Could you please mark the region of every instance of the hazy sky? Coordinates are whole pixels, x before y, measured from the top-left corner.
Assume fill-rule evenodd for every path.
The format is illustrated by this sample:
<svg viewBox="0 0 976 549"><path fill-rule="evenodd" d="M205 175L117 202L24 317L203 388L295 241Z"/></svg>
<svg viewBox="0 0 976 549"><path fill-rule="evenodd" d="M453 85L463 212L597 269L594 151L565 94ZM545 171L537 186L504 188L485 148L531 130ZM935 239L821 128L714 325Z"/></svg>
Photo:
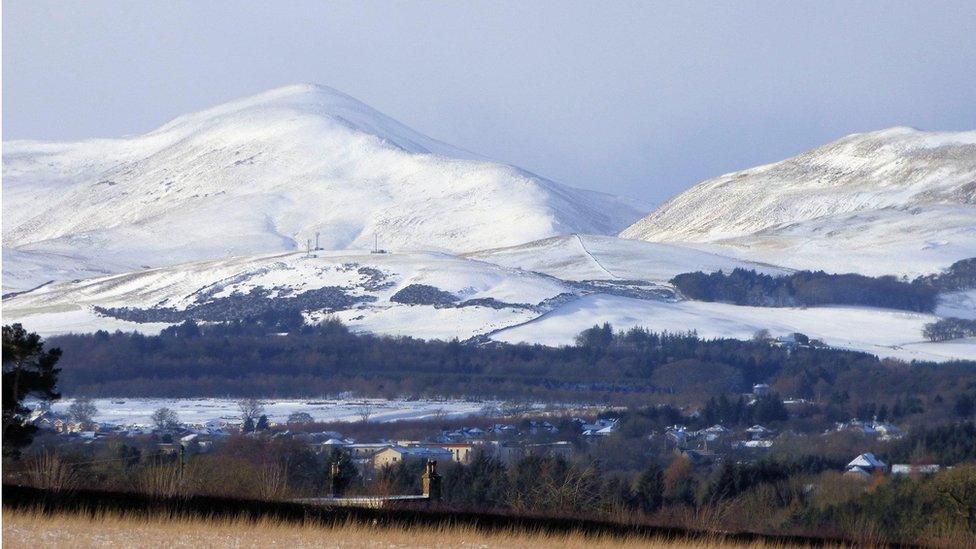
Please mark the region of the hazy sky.
<svg viewBox="0 0 976 549"><path fill-rule="evenodd" d="M780 159L849 133L903 124L931 130L976 129L976 2L683 2L341 2L3 1L3 139L64 140L143 133L180 114L289 83L310 82L333 86L433 137L572 185L660 201L706 177Z"/></svg>

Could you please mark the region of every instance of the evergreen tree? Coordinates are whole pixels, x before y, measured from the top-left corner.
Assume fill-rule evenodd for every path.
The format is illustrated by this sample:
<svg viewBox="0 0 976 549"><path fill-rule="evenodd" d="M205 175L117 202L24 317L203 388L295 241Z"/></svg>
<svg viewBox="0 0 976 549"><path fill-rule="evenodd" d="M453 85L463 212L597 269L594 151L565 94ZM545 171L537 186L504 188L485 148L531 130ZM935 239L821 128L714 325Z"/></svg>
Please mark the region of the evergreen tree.
<svg viewBox="0 0 976 549"><path fill-rule="evenodd" d="M17 457L22 448L30 444L36 431L36 427L26 422L32 410L24 405L24 401L29 395L44 401L57 400L61 395L55 390L59 369L55 367L61 355L61 350L56 348L45 351L44 344L36 333L28 333L20 323L2 327L2 414L2 437L3 455Z"/></svg>
<svg viewBox="0 0 976 549"><path fill-rule="evenodd" d="M636 507L646 513L651 513L660 508L663 503L664 483L664 473L660 466L656 463L652 463L636 480L633 491L633 500Z"/></svg>
<svg viewBox="0 0 976 549"><path fill-rule="evenodd" d="M771 394L758 398L753 407L753 418L755 422L762 423L777 421L784 421L788 419L789 415L778 394Z"/></svg>
<svg viewBox="0 0 976 549"><path fill-rule="evenodd" d="M956 414L961 417L967 417L972 416L975 411L976 413L976 398L964 394L957 397L954 408Z"/></svg>

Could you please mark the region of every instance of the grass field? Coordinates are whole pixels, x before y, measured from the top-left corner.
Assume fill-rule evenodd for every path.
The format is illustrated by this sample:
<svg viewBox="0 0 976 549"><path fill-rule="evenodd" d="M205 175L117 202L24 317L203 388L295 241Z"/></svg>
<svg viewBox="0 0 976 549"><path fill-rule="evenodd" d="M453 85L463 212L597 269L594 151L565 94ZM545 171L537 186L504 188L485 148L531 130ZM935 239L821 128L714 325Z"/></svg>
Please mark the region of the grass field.
<svg viewBox="0 0 976 549"><path fill-rule="evenodd" d="M350 524L334 527L311 523L300 524L266 519L255 521L229 519L173 518L162 516L127 516L116 514L89 515L78 513L45 514L36 512L5 509L3 513L3 546L8 548L89 547L347 547L395 548L424 547L558 548L562 549L616 547L632 548L643 547L695 548L726 547L783 547L766 543L734 545L715 539L691 540L675 540L635 537L622 538L592 537L581 534L554 534L504 531L484 532L468 527L429 527L423 528L379 527L360 524Z"/></svg>

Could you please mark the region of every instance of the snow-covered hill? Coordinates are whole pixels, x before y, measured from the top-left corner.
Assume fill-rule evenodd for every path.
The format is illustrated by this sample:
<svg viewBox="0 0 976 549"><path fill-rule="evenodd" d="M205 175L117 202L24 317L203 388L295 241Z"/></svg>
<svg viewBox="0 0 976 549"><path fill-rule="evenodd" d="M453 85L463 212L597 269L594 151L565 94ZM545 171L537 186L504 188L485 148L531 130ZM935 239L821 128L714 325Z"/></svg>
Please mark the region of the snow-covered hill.
<svg viewBox="0 0 976 549"><path fill-rule="evenodd" d="M902 127L869 133L851 135L784 161L729 174L705 181L678 195L621 233L621 237L651 241L688 243L725 254L797 268L872 274L902 274L911 276L938 271L957 260L976 255L976 132L932 133Z"/></svg>
<svg viewBox="0 0 976 549"><path fill-rule="evenodd" d="M376 254L365 251L333 252L290 252L196 262L80 281L51 284L4 300L4 322L20 322L41 333L90 332L100 329L136 330L151 333L189 318L197 320L231 320L272 308L279 312L293 304L312 322L333 314L354 328L432 338L468 338L529 320L554 306L550 301L559 296L580 291L571 284L547 276L440 253L410 253Z"/></svg>
<svg viewBox="0 0 976 549"><path fill-rule="evenodd" d="M206 321L235 319L271 311L300 311L310 323L332 314L357 331L435 339L493 338L500 341L569 344L578 332L596 323L609 322L620 330L639 325L654 330L696 330L705 337L750 338L758 329L768 329L776 336L799 331L836 346L907 359L942 360L957 358L976 359L976 338L945 343L923 342L921 330L935 315L859 307L761 308L682 300L668 291L666 281L673 273L694 270L696 266L720 268L740 264L733 260L675 246L647 244L647 253L628 258L627 250L640 252L644 243L576 236L536 243L524 257L510 250L502 259L523 263L529 258L553 272L586 273L586 261L603 264L615 273L651 276L649 280L613 278L595 271L567 280L534 271L441 253L405 253L375 254L363 251L277 253L198 262L72 282L55 283L3 300L4 323L19 322L44 335L119 329L153 333L189 318ZM967 292L948 295L939 314L971 306ZM583 242L592 256L571 253Z"/></svg>
<svg viewBox="0 0 976 549"><path fill-rule="evenodd" d="M148 134L124 139L102 139L73 143L5 142L3 150L3 206L4 290L21 290L53 279L63 280L86 274L266 252L302 249L320 233L320 246L326 249L365 248L377 241L384 249L466 251L504 246L571 232L614 234L645 213L634 203L613 196L566 187L514 167L492 162L422 135L346 95L326 87L297 84L180 117Z"/></svg>

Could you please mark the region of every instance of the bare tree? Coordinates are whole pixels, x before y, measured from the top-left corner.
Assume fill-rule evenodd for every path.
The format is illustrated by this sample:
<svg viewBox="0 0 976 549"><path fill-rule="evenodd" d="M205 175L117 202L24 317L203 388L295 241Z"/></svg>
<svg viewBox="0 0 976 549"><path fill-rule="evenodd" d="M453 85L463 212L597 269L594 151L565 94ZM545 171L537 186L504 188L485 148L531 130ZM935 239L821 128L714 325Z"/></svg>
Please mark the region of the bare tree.
<svg viewBox="0 0 976 549"><path fill-rule="evenodd" d="M162 407L153 412L151 419L155 427L160 430L171 430L177 428L180 423L178 416L173 410L167 407Z"/></svg>
<svg viewBox="0 0 976 549"><path fill-rule="evenodd" d="M519 417L532 410L532 405L526 402L510 401L503 404L501 410L501 414L504 416L515 417Z"/></svg>
<svg viewBox="0 0 976 549"><path fill-rule="evenodd" d="M32 458L27 463L25 474L29 484L35 487L50 490L55 492L72 490L77 484L80 479L69 463L61 459L56 452L45 452Z"/></svg>
<svg viewBox="0 0 976 549"><path fill-rule="evenodd" d="M357 408L357 413L361 419L361 421L365 423L369 421L369 420L372 415L372 405L368 402L364 402Z"/></svg>
<svg viewBox="0 0 976 549"><path fill-rule="evenodd" d="M163 463L150 466L142 470L136 479L139 490L147 494L163 497L174 497L184 495L187 490L188 486L184 469L179 463Z"/></svg>
<svg viewBox="0 0 976 549"><path fill-rule="evenodd" d="M256 423L260 416L264 414L265 409L261 401L255 398L246 398L248 399L243 399L238 402L239 409L241 413L242 421L246 424L249 419L252 424Z"/></svg>
<svg viewBox="0 0 976 549"><path fill-rule="evenodd" d="M287 467L285 463L277 462L272 462L264 465L258 471L257 485L258 495L260 499L272 501L283 499L287 492Z"/></svg>
<svg viewBox="0 0 976 549"><path fill-rule="evenodd" d="M92 423L94 418L97 413L97 408L90 398L76 398L68 408L68 415L76 422L82 424L88 424Z"/></svg>

